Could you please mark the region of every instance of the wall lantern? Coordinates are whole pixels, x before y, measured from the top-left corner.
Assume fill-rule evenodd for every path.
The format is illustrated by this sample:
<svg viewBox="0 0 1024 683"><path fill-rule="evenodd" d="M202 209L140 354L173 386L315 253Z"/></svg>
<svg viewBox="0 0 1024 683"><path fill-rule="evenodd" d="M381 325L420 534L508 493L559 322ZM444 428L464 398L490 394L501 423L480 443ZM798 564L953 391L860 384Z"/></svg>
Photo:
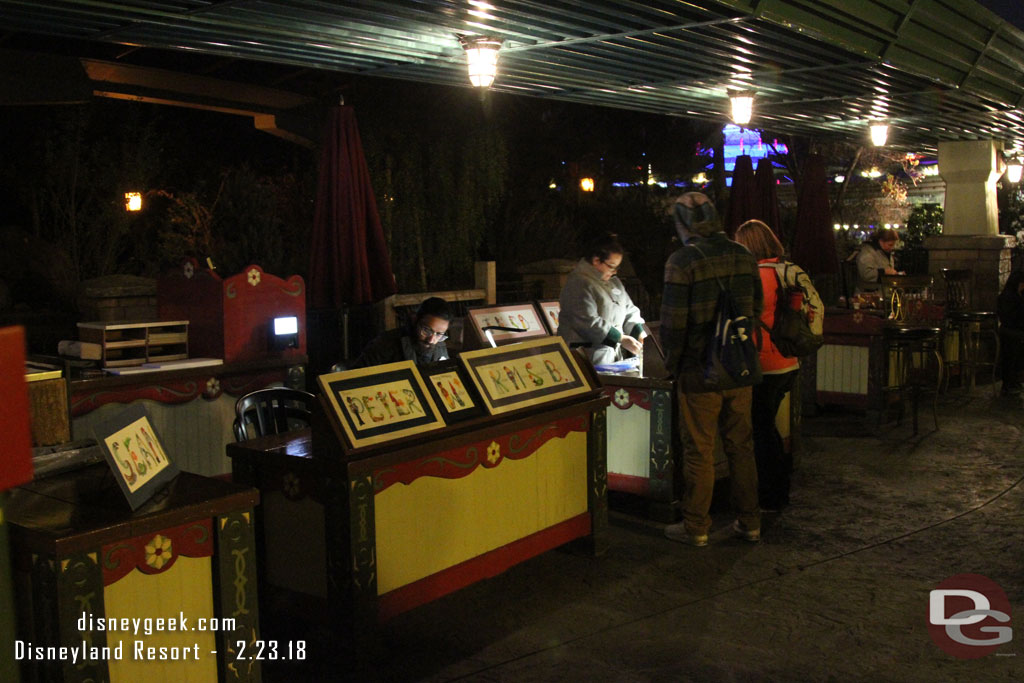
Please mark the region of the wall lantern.
<svg viewBox="0 0 1024 683"><path fill-rule="evenodd" d="M582 191L587 192L593 192L595 188L595 183L593 178L588 177L584 177L580 179L580 187Z"/></svg>
<svg viewBox="0 0 1024 683"><path fill-rule="evenodd" d="M1007 180L1011 183L1017 183L1021 180L1022 174L1024 171L1024 165L1019 156L1013 155L1006 160L1006 172Z"/></svg>
<svg viewBox="0 0 1024 683"><path fill-rule="evenodd" d="M878 146L883 146L886 144L888 132L888 124L878 122L870 124L870 135L873 145Z"/></svg>
<svg viewBox="0 0 1024 683"><path fill-rule="evenodd" d="M127 192L124 194L125 202L125 206L126 210L131 212L140 211L142 208L142 194L139 192Z"/></svg>
<svg viewBox="0 0 1024 683"><path fill-rule="evenodd" d="M459 37L466 54L469 79L474 87L490 87L495 78L497 70L497 59L501 44L501 40L495 38L481 37Z"/></svg>
<svg viewBox="0 0 1024 683"><path fill-rule="evenodd" d="M752 91L732 91L730 94L732 117L733 122L742 126L750 122L752 115L752 109L754 94Z"/></svg>

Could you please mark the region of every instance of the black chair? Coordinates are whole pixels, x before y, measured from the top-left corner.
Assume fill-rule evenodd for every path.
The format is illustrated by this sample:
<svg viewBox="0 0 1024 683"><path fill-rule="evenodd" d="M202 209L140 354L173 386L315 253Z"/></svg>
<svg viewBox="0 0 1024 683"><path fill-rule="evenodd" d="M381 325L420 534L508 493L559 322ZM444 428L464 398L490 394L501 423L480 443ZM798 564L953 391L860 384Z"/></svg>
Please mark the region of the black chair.
<svg viewBox="0 0 1024 683"><path fill-rule="evenodd" d="M235 407L236 417L233 423L233 428L236 441L244 441L248 439L271 434L278 434L309 425L311 413L317 402L314 395L304 391L282 387L274 387L254 391L239 398Z"/></svg>
<svg viewBox="0 0 1024 683"><path fill-rule="evenodd" d="M957 369L961 378L961 385L973 391L979 369L986 368L990 369L992 392L996 393L995 373L1000 351L999 326L996 311L973 310L971 297L973 274L970 269L943 269L942 273L946 288L946 307L945 320L948 333L956 334L955 350L946 360L947 370ZM946 371L948 389L948 378L951 373Z"/></svg>

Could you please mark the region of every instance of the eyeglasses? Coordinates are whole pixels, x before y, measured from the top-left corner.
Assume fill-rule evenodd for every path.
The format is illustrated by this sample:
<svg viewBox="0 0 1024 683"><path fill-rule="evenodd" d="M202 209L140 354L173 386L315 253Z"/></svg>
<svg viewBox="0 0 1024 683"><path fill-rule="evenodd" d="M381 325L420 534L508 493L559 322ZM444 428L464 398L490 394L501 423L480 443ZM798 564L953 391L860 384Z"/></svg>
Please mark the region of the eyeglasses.
<svg viewBox="0 0 1024 683"><path fill-rule="evenodd" d="M617 272L621 268L621 263L613 266L607 262L602 260L601 263L607 267L613 273Z"/></svg>
<svg viewBox="0 0 1024 683"><path fill-rule="evenodd" d="M444 341L448 339L448 335L443 333L437 332L428 326L420 325L418 329L423 336L427 339L435 338L439 341Z"/></svg>

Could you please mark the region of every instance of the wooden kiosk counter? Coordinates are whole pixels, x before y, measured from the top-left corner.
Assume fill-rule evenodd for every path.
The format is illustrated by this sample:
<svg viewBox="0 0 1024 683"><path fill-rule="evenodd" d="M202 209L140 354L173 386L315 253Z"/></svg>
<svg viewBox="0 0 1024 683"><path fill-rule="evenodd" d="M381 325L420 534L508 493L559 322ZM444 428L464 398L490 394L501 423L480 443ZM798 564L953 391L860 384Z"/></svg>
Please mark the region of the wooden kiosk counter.
<svg viewBox="0 0 1024 683"><path fill-rule="evenodd" d="M568 350L561 338L547 338L463 353L459 362L421 370L410 361L320 376L322 412L310 430L228 445L236 481L257 486L263 498L257 533L262 536L267 585L327 597L332 613L365 623L382 620L482 579L574 539L585 538L589 551L603 553L607 520L605 445L606 405L591 367Z"/></svg>

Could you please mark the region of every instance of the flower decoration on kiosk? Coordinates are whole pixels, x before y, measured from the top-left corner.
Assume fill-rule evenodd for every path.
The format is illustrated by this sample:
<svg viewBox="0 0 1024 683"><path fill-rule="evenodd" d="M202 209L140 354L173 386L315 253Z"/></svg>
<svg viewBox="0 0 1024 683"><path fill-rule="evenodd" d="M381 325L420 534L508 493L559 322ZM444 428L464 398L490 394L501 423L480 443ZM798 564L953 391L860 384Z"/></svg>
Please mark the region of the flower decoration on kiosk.
<svg viewBox="0 0 1024 683"><path fill-rule="evenodd" d="M293 500L299 497L301 490L299 477L293 472L288 472L283 475L282 482L282 490L286 497Z"/></svg>
<svg viewBox="0 0 1024 683"><path fill-rule="evenodd" d="M145 546L145 560L148 566L160 571L172 558L172 545L170 539L158 534Z"/></svg>
<svg viewBox="0 0 1024 683"><path fill-rule="evenodd" d="M208 400L212 400L217 398L222 394L222 389L219 381L216 377L212 377L207 380L203 395Z"/></svg>
<svg viewBox="0 0 1024 683"><path fill-rule="evenodd" d="M253 268L249 270L247 278L249 284L255 287L259 284L261 278L259 269Z"/></svg>
<svg viewBox="0 0 1024 683"><path fill-rule="evenodd" d="M614 397L615 402L618 406L623 408L627 406L630 402L630 397L629 393L626 389L620 388L615 392Z"/></svg>
<svg viewBox="0 0 1024 683"><path fill-rule="evenodd" d="M489 463L493 465L497 463L501 456L500 451L500 446L496 441L492 441L487 450L487 459Z"/></svg>
<svg viewBox="0 0 1024 683"><path fill-rule="evenodd" d="M186 279L192 279L195 273L195 267L194 263L190 259L184 263L183 269L183 273Z"/></svg>

